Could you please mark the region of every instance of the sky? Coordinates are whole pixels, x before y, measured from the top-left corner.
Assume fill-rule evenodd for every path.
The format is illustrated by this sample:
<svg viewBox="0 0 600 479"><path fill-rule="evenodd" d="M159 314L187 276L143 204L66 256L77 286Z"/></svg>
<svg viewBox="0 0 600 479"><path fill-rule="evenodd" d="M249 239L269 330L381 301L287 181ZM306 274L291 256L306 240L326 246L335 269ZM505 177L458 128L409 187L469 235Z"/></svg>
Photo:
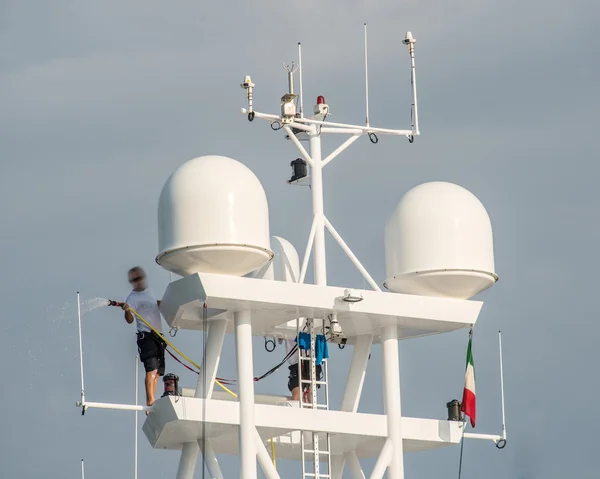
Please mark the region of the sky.
<svg viewBox="0 0 600 479"><path fill-rule="evenodd" d="M160 190L170 174L187 160L207 154L221 154L242 161L260 178L270 203L270 234L285 237L302 252L310 229L311 205L307 188L288 186L289 162L298 156L292 145L259 120L250 125L238 111L246 102L239 84L248 73L256 84L255 109L275 113L287 85L281 63L295 61L297 41L303 42L305 107L312 108L312 98L324 94L335 122L364 122L363 22L369 22L370 124L387 128L409 127L410 88L408 55L401 41L408 29L415 37L421 136L413 143L385 136L374 146L365 137L325 169L325 213L378 283L385 279L383 236L385 222L404 193L420 183L437 180L457 183L475 194L485 206L493 224L497 285L475 298L485 302L473 335L478 405L477 433L500 433L500 408L497 333L503 331L508 445L500 452L491 442L465 441L462 478L596 478L595 450L600 382L597 372L597 245L600 240L596 127L600 98L596 92L599 6L590 0L422 1L240 2L75 0L35 1L0 0L0 207L2 223L2 324L4 384L0 389L0 409L4 413L0 446L0 463L7 477L80 478L80 460L84 457L87 478L133 477L134 413L90 409L83 418L75 405L80 393L76 290L84 301L97 297L124 299L129 292L126 269L138 263L147 269L153 289L161 297L170 275L153 262L158 250L156 209ZM400 342L403 416L444 418L446 402L462 394L467 331ZM133 330L116 310L102 308L82 315L86 399L127 404L134 402L135 346ZM457 477L459 447L405 455L406 478ZM179 453L153 450L140 433L139 476L149 479L175 477ZM363 279L329 237L327 244L329 283L363 288ZM374 346L359 411L381 412L381 349ZM331 402L340 402L351 355L351 348L331 351ZM281 348L268 354L256 337L254 357L256 372L266 371L284 355ZM200 334L180 332L175 343L194 358L202 357ZM283 370L257 386L257 392L285 395L287 379ZM228 337L219 375L235 378L233 339ZM237 457L220 458L225 478L239 474ZM192 385L195 378L170 361L168 369L179 374L183 385ZM298 474L297 464L277 463L283 478ZM324 139L324 151L335 149L337 139ZM366 475L374 462L364 461Z"/></svg>

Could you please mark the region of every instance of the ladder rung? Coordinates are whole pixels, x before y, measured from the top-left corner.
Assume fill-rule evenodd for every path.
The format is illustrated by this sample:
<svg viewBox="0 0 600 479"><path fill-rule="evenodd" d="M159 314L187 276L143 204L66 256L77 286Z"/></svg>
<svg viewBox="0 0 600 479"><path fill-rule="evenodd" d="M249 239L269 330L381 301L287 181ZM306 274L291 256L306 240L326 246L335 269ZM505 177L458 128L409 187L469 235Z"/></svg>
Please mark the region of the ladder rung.
<svg viewBox="0 0 600 479"><path fill-rule="evenodd" d="M327 385L327 381L315 381L315 384L322 385ZM304 384L310 384L313 382L310 380L304 380L304 379L300 381Z"/></svg>
<svg viewBox="0 0 600 479"><path fill-rule="evenodd" d="M325 450L320 450L319 453L319 455L328 455L330 454L329 451ZM305 449L304 452L305 454L308 453L314 454L316 452L313 450Z"/></svg>
<svg viewBox="0 0 600 479"><path fill-rule="evenodd" d="M315 477L316 477L316 474L314 473L304 473L304 476ZM330 478L330 475L328 474L324 474L320 473L319 476L319 477Z"/></svg>

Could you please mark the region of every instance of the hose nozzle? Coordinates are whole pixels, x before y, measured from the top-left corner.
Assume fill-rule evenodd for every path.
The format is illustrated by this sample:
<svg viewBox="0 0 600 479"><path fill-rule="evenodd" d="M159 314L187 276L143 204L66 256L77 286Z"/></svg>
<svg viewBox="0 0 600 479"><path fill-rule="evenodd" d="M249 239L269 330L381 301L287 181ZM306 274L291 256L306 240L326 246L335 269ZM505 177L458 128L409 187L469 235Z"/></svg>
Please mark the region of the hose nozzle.
<svg viewBox="0 0 600 479"><path fill-rule="evenodd" d="M113 300L109 300L109 306L123 307L122 306L126 303L114 301Z"/></svg>

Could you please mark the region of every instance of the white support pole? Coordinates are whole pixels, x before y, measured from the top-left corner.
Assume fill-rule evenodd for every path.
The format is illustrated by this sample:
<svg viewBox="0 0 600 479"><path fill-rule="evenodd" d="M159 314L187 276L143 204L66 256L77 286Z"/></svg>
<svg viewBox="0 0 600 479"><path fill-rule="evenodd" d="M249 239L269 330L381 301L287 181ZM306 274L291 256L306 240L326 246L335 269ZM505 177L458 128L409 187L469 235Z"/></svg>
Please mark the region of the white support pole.
<svg viewBox="0 0 600 479"><path fill-rule="evenodd" d="M264 444L262 439L255 429L255 439L257 447L257 455L259 463L267 479L281 479Z"/></svg>
<svg viewBox="0 0 600 479"><path fill-rule="evenodd" d="M138 413L139 412L135 411L135 421L134 428L135 426L134 445L134 479L137 479L138 475ZM139 367L138 365L139 357L137 354L135 357L135 405L137 406L139 402L138 390L139 374Z"/></svg>
<svg viewBox="0 0 600 479"><path fill-rule="evenodd" d="M341 411L357 412L362 390L372 344L373 342L373 335L361 335L356 338L353 354L346 384L345 392L342 400Z"/></svg>
<svg viewBox="0 0 600 479"><path fill-rule="evenodd" d="M324 167L331 161L337 157L341 153L354 143L357 139L361 137L363 133L361 132L355 134L343 143L323 160L322 165Z"/></svg>
<svg viewBox="0 0 600 479"><path fill-rule="evenodd" d="M81 478L84 479L85 475L84 468L84 461L85 460L81 459Z"/></svg>
<svg viewBox="0 0 600 479"><path fill-rule="evenodd" d="M409 44L409 52L411 60L411 81L413 100L413 120L412 125L413 131L415 135L419 135L418 114L417 98L416 79L415 59L414 52L414 43Z"/></svg>
<svg viewBox="0 0 600 479"><path fill-rule="evenodd" d="M301 44L299 41L298 46L298 60L299 82L299 98L298 96L300 118L303 118L303 81L302 58L302 53Z"/></svg>
<svg viewBox="0 0 600 479"><path fill-rule="evenodd" d="M239 433L240 455L240 479L257 479L257 451L255 445L255 436L256 432L254 418L254 392L251 313L247 310L234 312L237 373L237 381L239 393L240 426Z"/></svg>
<svg viewBox="0 0 600 479"><path fill-rule="evenodd" d="M299 151L302 156L309 166L314 167L315 162L312 149L312 142L311 145L311 154L309 154L304 147L300 142L292 131L290 127L286 125L283 127L286 132ZM313 127L310 131L314 131L317 129ZM319 162L320 160L320 148L319 150ZM309 130L309 136L311 134Z"/></svg>
<svg viewBox="0 0 600 479"><path fill-rule="evenodd" d="M313 247L315 234L316 224L313 216L313 219L309 236L303 259L299 281L300 284L304 283L310 257L311 252Z"/></svg>
<svg viewBox="0 0 600 479"><path fill-rule="evenodd" d="M391 440L388 438L385 443L381 451L374 467L371 474L370 479L382 479L386 470L390 463L393 451L392 450L393 448Z"/></svg>
<svg viewBox="0 0 600 479"><path fill-rule="evenodd" d="M321 157L321 142L320 133L315 126L313 129L309 134L310 153L313 163L311 170L311 188L312 194L313 210L315 225L314 250L313 259L315 282L316 285L327 285L325 241L325 231L323 197L322 162Z"/></svg>
<svg viewBox="0 0 600 479"><path fill-rule="evenodd" d="M209 326L208 336L206 342L206 349L200 375L199 375L195 392L194 397L203 399L210 398L213 389L221 354L222 348L227 326L227 319L222 319L211 322ZM176 479L192 479L194 474L195 469L200 451L200 447L195 447L196 442L184 444L180 458L180 470L185 471L185 475ZM216 456L214 460L216 463Z"/></svg>
<svg viewBox="0 0 600 479"><path fill-rule="evenodd" d="M501 399L502 415L502 429L501 427L502 439L506 439L506 431L505 408L504 386L503 375L503 367L502 344L502 340L501 331L498 332L499 344L499 350L500 372Z"/></svg>
<svg viewBox="0 0 600 479"><path fill-rule="evenodd" d="M345 459L349 466L352 475L352 479L365 479L365 477L361 467L360 463L356 454L353 450L344 454Z"/></svg>
<svg viewBox="0 0 600 479"><path fill-rule="evenodd" d="M176 479L193 479L194 473L196 466L198 456L200 451L200 447L197 441L184 443L182 447L182 452L179 463Z"/></svg>
<svg viewBox="0 0 600 479"><path fill-rule="evenodd" d="M148 411L152 410L152 406L135 405L131 405L111 403L89 402L86 401L85 403L76 403L76 406L79 407L85 406L86 409L94 408L101 409L126 410L127 411Z"/></svg>
<svg viewBox="0 0 600 479"><path fill-rule="evenodd" d="M342 454L332 456L331 462L332 472L332 479L342 479L343 471L345 463L345 458L343 454Z"/></svg>
<svg viewBox="0 0 600 479"><path fill-rule="evenodd" d="M391 442L392 450L391 460L388 472L388 479L404 479L403 454L401 404L399 364L398 337L396 324L383 327L382 336L383 368L383 379L385 411L387 417L388 437Z"/></svg>
<svg viewBox="0 0 600 479"><path fill-rule="evenodd" d="M223 474L221 470L213 448L209 441L205 441L205 448L204 455L206 463L206 466L212 479L223 479Z"/></svg>
<svg viewBox="0 0 600 479"><path fill-rule="evenodd" d="M348 246L326 217L323 218L325 225L331 234L355 266L363 276L372 288L376 291L381 291L381 289L373 279Z"/></svg>
<svg viewBox="0 0 600 479"><path fill-rule="evenodd" d="M220 360L224 339L226 332L228 320L225 319L210 321L208 335L206 342L206 349L202 366L202 371L198 378L195 394L195 398L210 398L213 390Z"/></svg>
<svg viewBox="0 0 600 479"><path fill-rule="evenodd" d="M77 291L77 310L78 320L79 342L80 369L81 385L81 404L83 405L85 404L84 381L83 364L82 341L81 317L80 296L79 291Z"/></svg>
<svg viewBox="0 0 600 479"><path fill-rule="evenodd" d="M340 411L357 412L363 386L370 353L374 337L371 335L361 335L356 338L355 344L345 390ZM332 465L332 469L333 473L337 479L341 479L346 460L345 456L340 455L333 458Z"/></svg>
<svg viewBox="0 0 600 479"><path fill-rule="evenodd" d="M364 27L364 49L365 71L365 83L366 105L366 125L368 128L369 124L369 95L368 72L368 60L367 37L367 25L365 22Z"/></svg>

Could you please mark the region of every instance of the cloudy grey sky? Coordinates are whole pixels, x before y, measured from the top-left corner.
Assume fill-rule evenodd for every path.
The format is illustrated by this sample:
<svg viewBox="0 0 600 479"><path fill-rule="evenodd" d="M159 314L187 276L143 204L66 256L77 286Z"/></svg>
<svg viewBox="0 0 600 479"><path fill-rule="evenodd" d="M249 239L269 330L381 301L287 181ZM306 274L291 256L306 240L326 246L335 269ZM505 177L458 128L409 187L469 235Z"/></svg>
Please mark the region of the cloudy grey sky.
<svg viewBox="0 0 600 479"><path fill-rule="evenodd" d="M156 210L160 189L170 173L186 160L206 154L225 154L246 163L261 179L270 201L271 233L287 238L302 251L310 224L310 198L305 188L288 188L289 161L297 155L291 144L259 121L250 125L238 112L245 102L239 83L247 73L256 81L255 106L274 113L286 85L281 62L294 60L297 40L304 42L305 97L326 96L335 121L363 122L362 22L369 22L371 123L385 127L408 126L409 98L408 56L400 43L407 29L416 36L421 135L413 145L402 139L384 138L374 147L365 138L326 170L326 214L376 279L384 281L383 224L404 192L424 181L443 180L461 184L479 197L492 218L499 283L480 297L485 303L475 333L479 433L500 431L497 330L504 330L509 444L502 452L487 443L465 443L463 478L596 478L595 444L598 424L597 321L598 214L596 126L600 102L597 92L599 7L592 1L441 0L296 2L104 1L56 0L52 2L0 0L0 138L3 284L2 361L0 464L7 477L79 478L79 459L85 457L87 478L132 476L133 414L92 410L83 418L74 406L80 391L75 296L124 298L129 291L124 272L134 263L146 266L157 294L163 293L170 276L153 262L157 251ZM466 332L401 342L404 415L444 418L445 402L462 394ZM116 310L100 309L83 316L87 396L92 401L133 402L134 334ZM457 476L459 448L406 456L406 478L449 478ZM152 450L140 436L140 478L175 477L178 453ZM332 242L328 243L330 283L360 287L363 280ZM360 410L381 411L380 348L374 349ZM332 399L339 402L351 354L349 349L332 354ZM255 352L256 371L265 370L282 355L281 348L269 356L258 339ZM199 334L179 334L176 344L196 357L201 355ZM284 371L257 387L262 392L285 393ZM233 341L228 338L220 375L235 375ZM237 458L221 458L227 478L237 474ZM187 385L195 379L171 364ZM289 477L295 470L291 464L280 465Z"/></svg>

